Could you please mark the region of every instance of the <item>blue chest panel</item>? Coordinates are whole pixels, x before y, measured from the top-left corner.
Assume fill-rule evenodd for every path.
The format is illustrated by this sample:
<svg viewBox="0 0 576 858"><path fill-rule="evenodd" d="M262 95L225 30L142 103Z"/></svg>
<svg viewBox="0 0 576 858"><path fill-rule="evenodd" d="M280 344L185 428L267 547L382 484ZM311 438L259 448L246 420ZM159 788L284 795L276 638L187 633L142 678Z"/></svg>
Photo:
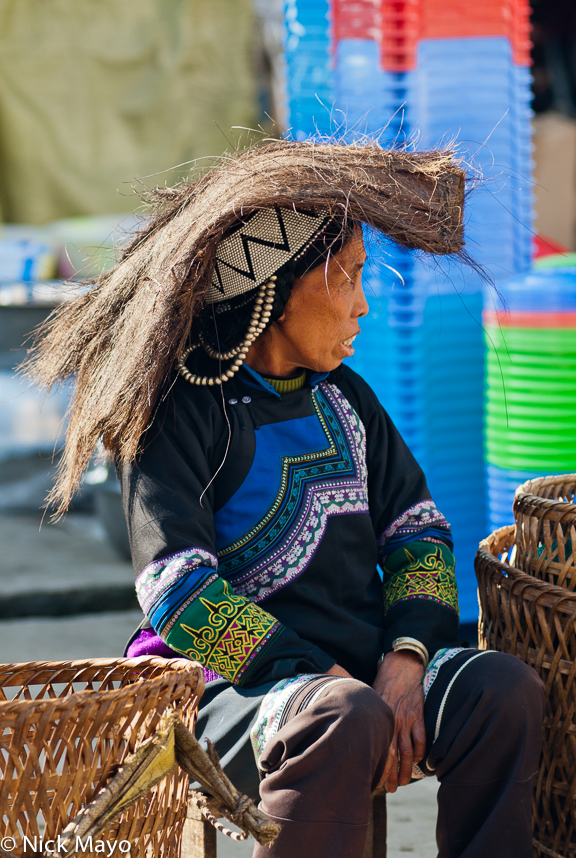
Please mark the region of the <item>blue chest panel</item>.
<svg viewBox="0 0 576 858"><path fill-rule="evenodd" d="M256 432L256 448L253 462L247 478L229 501L215 515L217 550L238 540L260 522L272 507L281 490L284 460L325 452L331 446L317 414L307 417L261 426Z"/></svg>
<svg viewBox="0 0 576 858"><path fill-rule="evenodd" d="M219 574L231 583L236 593L259 603L306 570L320 543L330 516L368 513L365 429L360 418L336 386L322 382L311 392L315 415L263 426L256 433L256 448L253 462L247 478L231 499L215 516L217 553Z"/></svg>

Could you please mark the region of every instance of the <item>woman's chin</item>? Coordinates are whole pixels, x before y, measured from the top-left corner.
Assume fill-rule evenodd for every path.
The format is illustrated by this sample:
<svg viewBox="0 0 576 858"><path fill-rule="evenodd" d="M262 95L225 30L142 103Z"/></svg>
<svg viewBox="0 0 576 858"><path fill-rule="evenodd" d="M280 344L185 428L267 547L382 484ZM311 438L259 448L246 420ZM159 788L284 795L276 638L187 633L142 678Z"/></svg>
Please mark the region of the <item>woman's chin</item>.
<svg viewBox="0 0 576 858"><path fill-rule="evenodd" d="M353 345L349 345L342 343L340 343L337 349L337 355L340 361L340 362L345 359L351 357L355 354L355 350Z"/></svg>
<svg viewBox="0 0 576 858"><path fill-rule="evenodd" d="M338 368L342 363L345 357L348 357L348 355L338 354L322 362L322 369L316 370L323 372L330 372Z"/></svg>

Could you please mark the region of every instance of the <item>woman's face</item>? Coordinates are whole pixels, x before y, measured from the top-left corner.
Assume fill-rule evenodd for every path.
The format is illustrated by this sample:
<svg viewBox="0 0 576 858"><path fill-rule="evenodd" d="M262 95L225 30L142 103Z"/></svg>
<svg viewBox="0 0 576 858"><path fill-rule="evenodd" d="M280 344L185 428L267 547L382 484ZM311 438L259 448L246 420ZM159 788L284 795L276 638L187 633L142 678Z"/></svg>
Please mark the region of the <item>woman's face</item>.
<svg viewBox="0 0 576 858"><path fill-rule="evenodd" d="M358 229L344 247L325 264L319 266L296 281L283 315L258 338L249 351L246 361L250 367L265 375L289 377L302 368L320 372L331 371L340 365L343 359L354 354L353 341L360 330L358 319L369 311L362 285L362 272L366 257L361 230Z"/></svg>

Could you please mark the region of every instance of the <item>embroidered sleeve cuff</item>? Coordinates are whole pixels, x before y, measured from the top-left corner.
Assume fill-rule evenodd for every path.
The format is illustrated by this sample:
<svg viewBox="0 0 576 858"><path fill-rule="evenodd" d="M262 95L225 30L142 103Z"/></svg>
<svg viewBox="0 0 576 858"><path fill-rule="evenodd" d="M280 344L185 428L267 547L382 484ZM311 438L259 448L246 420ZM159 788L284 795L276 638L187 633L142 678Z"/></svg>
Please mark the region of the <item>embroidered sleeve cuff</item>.
<svg viewBox="0 0 576 858"><path fill-rule="evenodd" d="M234 594L227 582L217 575L217 558L205 550L192 548L163 558L148 565L137 579L136 588L140 604L156 632L170 648L187 656L235 684L242 684L258 662L265 648L282 629L281 624L272 616L246 598Z"/></svg>
<svg viewBox="0 0 576 858"><path fill-rule="evenodd" d="M406 636L415 638L425 646L431 656L440 648L454 642L457 636L459 618L454 556L447 546L420 540L398 549L388 557L385 565L383 587L386 625L384 652L391 650L395 639Z"/></svg>
<svg viewBox="0 0 576 858"><path fill-rule="evenodd" d="M458 614L458 598L455 574L455 560L451 551L445 544L419 540L398 549L388 556L384 568L383 588L385 615L397 604L411 600L428 600L443 605Z"/></svg>
<svg viewBox="0 0 576 858"><path fill-rule="evenodd" d="M379 563L383 569L387 562L387 558L400 548L416 541L428 541L445 545L451 550L453 546L452 536L449 524L430 498L419 502L406 510L387 527L378 540Z"/></svg>
<svg viewBox="0 0 576 858"><path fill-rule="evenodd" d="M194 660L235 684L244 684L265 648L282 629L281 624L271 615L247 599L233 594L227 582L214 575L207 581L207 585L197 597L186 602L159 632L168 646Z"/></svg>

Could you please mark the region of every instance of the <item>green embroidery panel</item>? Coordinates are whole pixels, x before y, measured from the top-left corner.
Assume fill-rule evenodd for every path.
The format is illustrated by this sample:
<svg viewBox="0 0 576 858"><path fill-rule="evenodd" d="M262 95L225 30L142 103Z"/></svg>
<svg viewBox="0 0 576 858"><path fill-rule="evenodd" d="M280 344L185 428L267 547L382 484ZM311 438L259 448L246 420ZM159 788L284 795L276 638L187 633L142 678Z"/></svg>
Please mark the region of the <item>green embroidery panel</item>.
<svg viewBox="0 0 576 858"><path fill-rule="evenodd" d="M445 545L422 541L414 541L407 546L399 548L387 558L384 568L383 588L385 612L387 613L395 604L411 599L428 599L445 605L459 613L457 586L455 575L455 559L449 548Z"/></svg>
<svg viewBox="0 0 576 858"><path fill-rule="evenodd" d="M167 645L198 662L233 683L237 683L263 648L281 627L277 620L261 608L245 598L234 595L226 581L217 577L189 606L184 609L165 638Z"/></svg>

